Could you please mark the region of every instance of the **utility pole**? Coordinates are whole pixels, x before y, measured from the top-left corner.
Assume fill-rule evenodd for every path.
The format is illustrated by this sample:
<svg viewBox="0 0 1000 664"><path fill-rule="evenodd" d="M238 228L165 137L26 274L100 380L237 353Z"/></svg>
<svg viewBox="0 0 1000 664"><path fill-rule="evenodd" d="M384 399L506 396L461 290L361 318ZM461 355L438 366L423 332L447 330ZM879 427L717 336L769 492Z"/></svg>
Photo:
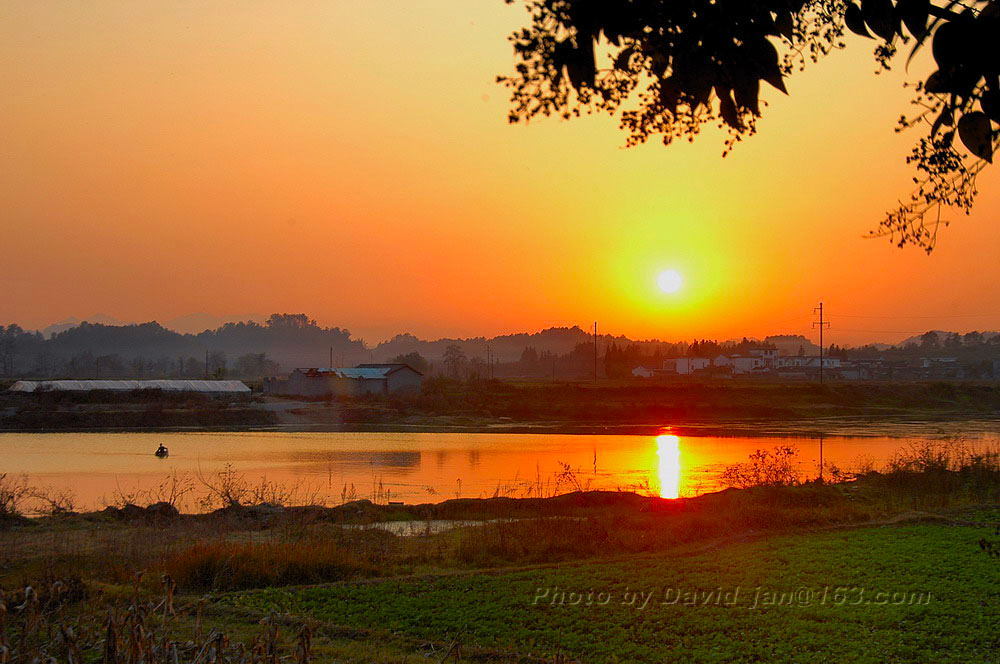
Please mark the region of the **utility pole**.
<svg viewBox="0 0 1000 664"><path fill-rule="evenodd" d="M594 323L594 380L595 384L598 380L598 324L596 320Z"/></svg>
<svg viewBox="0 0 1000 664"><path fill-rule="evenodd" d="M824 319L824 306L821 301L818 307L814 309L814 313L818 312L819 320L812 323L813 327L819 329L819 381L822 385L824 381L824 342L823 338L824 334L824 329L829 327L830 323Z"/></svg>
<svg viewBox="0 0 1000 664"><path fill-rule="evenodd" d="M329 363L328 367L333 368L333 349L332 345L329 349Z"/></svg>

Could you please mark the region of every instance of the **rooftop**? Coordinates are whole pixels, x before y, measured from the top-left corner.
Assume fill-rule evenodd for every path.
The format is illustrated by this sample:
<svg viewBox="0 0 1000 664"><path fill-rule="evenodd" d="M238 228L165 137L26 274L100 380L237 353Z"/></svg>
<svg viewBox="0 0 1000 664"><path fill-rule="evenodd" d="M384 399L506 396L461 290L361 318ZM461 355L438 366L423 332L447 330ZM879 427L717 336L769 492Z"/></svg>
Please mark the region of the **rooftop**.
<svg viewBox="0 0 1000 664"><path fill-rule="evenodd" d="M368 363L349 368L299 368L298 371L308 374L332 374L338 377L356 379L380 379L402 369L408 369L418 374L421 374L407 364L401 363Z"/></svg>

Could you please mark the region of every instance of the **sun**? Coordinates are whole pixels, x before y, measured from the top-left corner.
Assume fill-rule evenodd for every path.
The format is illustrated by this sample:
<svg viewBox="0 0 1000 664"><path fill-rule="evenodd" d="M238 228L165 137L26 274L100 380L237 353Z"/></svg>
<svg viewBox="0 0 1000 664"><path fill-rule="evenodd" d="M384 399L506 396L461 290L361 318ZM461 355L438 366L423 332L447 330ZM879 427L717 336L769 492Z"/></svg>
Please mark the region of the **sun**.
<svg viewBox="0 0 1000 664"><path fill-rule="evenodd" d="M683 277L678 271L670 269L660 272L657 278L657 284L661 291L665 293L675 293L679 291L683 285Z"/></svg>

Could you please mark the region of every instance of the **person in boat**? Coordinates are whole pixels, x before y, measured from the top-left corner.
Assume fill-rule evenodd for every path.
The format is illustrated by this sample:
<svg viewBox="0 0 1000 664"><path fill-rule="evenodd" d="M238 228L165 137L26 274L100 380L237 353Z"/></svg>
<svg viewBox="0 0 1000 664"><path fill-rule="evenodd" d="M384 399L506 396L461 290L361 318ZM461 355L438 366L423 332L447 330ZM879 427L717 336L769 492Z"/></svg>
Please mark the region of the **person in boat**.
<svg viewBox="0 0 1000 664"><path fill-rule="evenodd" d="M157 449L154 454L159 457L164 457L168 455L168 449L161 443Z"/></svg>

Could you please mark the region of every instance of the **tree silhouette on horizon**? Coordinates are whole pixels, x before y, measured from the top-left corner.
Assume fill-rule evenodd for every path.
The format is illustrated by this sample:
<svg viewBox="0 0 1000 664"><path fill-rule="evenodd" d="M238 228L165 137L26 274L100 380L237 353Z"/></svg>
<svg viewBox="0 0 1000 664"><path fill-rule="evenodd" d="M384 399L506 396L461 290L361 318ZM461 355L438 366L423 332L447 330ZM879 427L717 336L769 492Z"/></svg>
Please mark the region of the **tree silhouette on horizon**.
<svg viewBox="0 0 1000 664"><path fill-rule="evenodd" d="M915 167L916 191L887 214L870 236L891 238L898 246L913 245L933 251L944 206L970 212L976 193L976 177L992 159L1000 116L1000 0L726 0L504 0L509 4L525 2L531 22L511 35L515 58L515 74L497 77L511 92L510 122L525 122L539 116L555 115L568 119L595 112L616 116L631 148L658 134L666 146L678 138L694 139L706 123L728 129L723 155L756 131L756 121L762 115L761 84L766 84L786 94L785 79L835 49L845 48L845 29L876 41L874 56L880 67L888 70L901 46L909 46L909 60L929 43L936 68L913 85L916 115L900 117L896 131L919 127L925 129L906 160Z"/></svg>

